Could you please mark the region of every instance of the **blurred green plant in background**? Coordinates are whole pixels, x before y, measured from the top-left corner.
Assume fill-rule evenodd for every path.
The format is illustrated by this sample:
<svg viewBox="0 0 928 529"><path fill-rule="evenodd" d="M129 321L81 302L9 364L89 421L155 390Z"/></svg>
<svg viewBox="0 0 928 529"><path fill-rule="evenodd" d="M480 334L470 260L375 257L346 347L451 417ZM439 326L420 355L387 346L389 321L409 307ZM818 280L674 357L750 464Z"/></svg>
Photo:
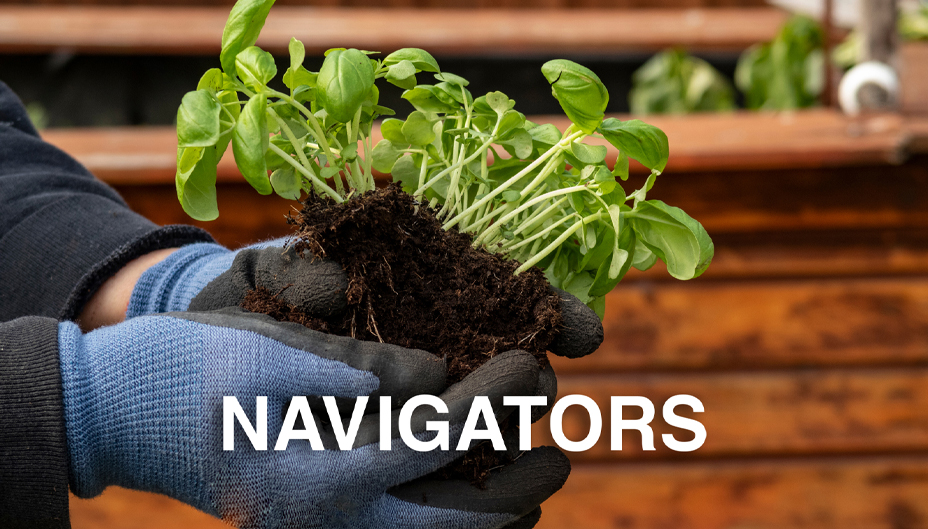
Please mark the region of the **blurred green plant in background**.
<svg viewBox="0 0 928 529"><path fill-rule="evenodd" d="M928 40L928 4L923 3L910 10L900 9L897 25L900 38L905 41L913 41ZM858 32L854 29L835 49L831 58L835 64L844 69L848 69L861 62L862 53L861 40Z"/></svg>
<svg viewBox="0 0 928 529"><path fill-rule="evenodd" d="M823 31L815 20L806 16L796 15L791 17L771 42L754 46L745 51L739 59L735 74L735 84L744 94L746 107L750 109L773 110L785 110L809 107L816 105L824 83Z"/></svg>
<svg viewBox="0 0 928 529"><path fill-rule="evenodd" d="M898 24L898 29L901 37L905 40L928 40L928 3L923 2L913 10L902 10L899 15Z"/></svg>
<svg viewBox="0 0 928 529"><path fill-rule="evenodd" d="M30 119L36 129L41 130L47 128L49 122L49 118L47 110L40 102L35 101L27 104L25 108Z"/></svg>
<svg viewBox="0 0 928 529"><path fill-rule="evenodd" d="M735 109L734 90L730 82L719 72L706 61L690 55L681 50L674 49L664 51L651 58L633 74L633 86L629 94L630 111L636 114L679 114L706 111L727 111Z"/></svg>

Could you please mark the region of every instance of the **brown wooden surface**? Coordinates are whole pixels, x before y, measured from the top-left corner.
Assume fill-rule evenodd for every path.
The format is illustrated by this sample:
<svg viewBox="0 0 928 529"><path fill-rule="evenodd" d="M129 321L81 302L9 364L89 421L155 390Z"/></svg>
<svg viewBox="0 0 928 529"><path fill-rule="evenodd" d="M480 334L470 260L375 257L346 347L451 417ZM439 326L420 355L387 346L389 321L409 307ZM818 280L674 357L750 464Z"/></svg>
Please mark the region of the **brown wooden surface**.
<svg viewBox="0 0 928 529"><path fill-rule="evenodd" d="M692 10L615 9L595 10L554 10L448 9L444 10L302 7L281 6L272 10L257 44L269 51L285 53L291 36L302 40L310 54L341 46L389 52L402 47L420 47L436 54L503 55L518 53L615 53L625 51L656 51L672 45L702 50L741 50L753 44L771 39L787 17L783 12L768 8ZM0 6L0 52L49 52L57 49L99 53L214 54L219 52L222 31L228 15L228 7L192 7Z"/></svg>
<svg viewBox="0 0 928 529"><path fill-rule="evenodd" d="M908 42L902 44L900 48L900 58L901 110L906 113L928 115L928 42Z"/></svg>
<svg viewBox="0 0 928 529"><path fill-rule="evenodd" d="M673 117L650 116L643 119L665 131L670 142L671 154L666 173L680 172L783 169L886 165L900 163L914 153L928 152L928 116L904 119L896 115L884 115L853 121L831 110L810 110L787 114L758 113L708 114ZM122 185L172 182L175 170L176 141L173 127L135 127L131 128L51 129L42 132L44 138L74 156L99 177L109 183ZM221 163L218 177L220 181L240 179L229 151ZM570 124L563 116L529 116L535 123L553 123L563 130ZM644 168L633 163L632 171L641 174ZM611 159L617 152L609 146ZM379 127L373 141L379 141ZM606 143L591 138L591 143ZM631 116L616 116L627 120Z"/></svg>
<svg viewBox="0 0 928 529"><path fill-rule="evenodd" d="M923 529L928 519L928 456L907 457L732 461L700 463L654 464L576 465L565 487L545 503L538 529L848 529Z"/></svg>
<svg viewBox="0 0 928 529"><path fill-rule="evenodd" d="M594 355L574 360L551 357L557 374L619 373L657 371L725 370L825 366L854 366L871 367L925 364L928 360L928 278L882 279L761 281L671 282L660 284L638 281L624 282L608 295L604 328L608 339Z"/></svg>
<svg viewBox="0 0 928 529"><path fill-rule="evenodd" d="M569 454L573 462L669 459L688 461L703 458L757 457L838 454L861 454L924 451L928 446L928 369L911 367L887 369L821 369L742 371L681 374L646 374L558 375L558 395L583 394L597 401L605 425L598 443L589 450ZM642 451L642 436L636 431L624 432L622 450L610 450L610 396L645 396L655 405L655 418L652 424L656 451ZM679 394L693 395L703 403L706 412L694 413L686 406L678 408L678 414L700 421L708 431L705 444L693 453L677 453L664 446L661 435L667 432L682 442L694 439L691 432L667 426L662 419L662 405L670 397ZM571 407L564 415L563 430L568 439L580 441L589 433L589 415L581 407ZM533 443L553 445L547 417L533 427ZM627 419L641 418L641 410L631 406L623 415Z"/></svg>

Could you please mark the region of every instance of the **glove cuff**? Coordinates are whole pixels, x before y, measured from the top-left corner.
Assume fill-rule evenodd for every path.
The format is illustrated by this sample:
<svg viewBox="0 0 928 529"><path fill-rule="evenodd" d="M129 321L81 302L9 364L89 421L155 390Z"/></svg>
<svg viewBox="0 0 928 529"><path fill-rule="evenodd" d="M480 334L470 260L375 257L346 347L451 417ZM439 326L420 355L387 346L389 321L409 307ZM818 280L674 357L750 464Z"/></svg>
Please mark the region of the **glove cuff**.
<svg viewBox="0 0 928 529"><path fill-rule="evenodd" d="M227 270L231 266L235 253L217 244L209 243L199 243L185 246L172 253L165 259L144 272L134 287L127 310L126 318L158 313L187 310L192 299L211 281Z"/></svg>
<svg viewBox="0 0 928 529"><path fill-rule="evenodd" d="M82 333L78 326L71 322L60 322L58 335L59 355L64 401L64 411L67 443L70 461L69 474L69 481L72 492L79 497L88 498L100 494L106 486L105 480L98 474L97 469L102 468L97 457L101 454L99 432L97 425L98 411L94 407L92 376L90 372L90 362L82 345Z"/></svg>

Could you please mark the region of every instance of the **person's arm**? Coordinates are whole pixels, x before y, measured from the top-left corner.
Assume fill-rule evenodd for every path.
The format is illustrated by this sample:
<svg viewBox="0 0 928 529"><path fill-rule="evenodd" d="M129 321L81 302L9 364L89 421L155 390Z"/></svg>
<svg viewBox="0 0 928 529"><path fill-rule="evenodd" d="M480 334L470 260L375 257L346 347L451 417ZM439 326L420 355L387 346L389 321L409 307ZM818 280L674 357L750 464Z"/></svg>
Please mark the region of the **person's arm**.
<svg viewBox="0 0 928 529"><path fill-rule="evenodd" d="M68 447L66 441L61 379L58 350L58 322L52 318L27 317L0 324L0 527L13 529L26 528L56 529L69 527L68 508Z"/></svg>
<svg viewBox="0 0 928 529"><path fill-rule="evenodd" d="M130 210L114 190L94 177L74 159L41 139L31 124L19 98L0 81L0 277L4 277L0 289L0 322L33 314L66 320L75 319L102 284L128 263L151 252L195 242L211 242L212 238L204 231L192 226L158 226Z"/></svg>
<svg viewBox="0 0 928 529"><path fill-rule="evenodd" d="M101 285L82 308L75 321L80 327L82 331L87 332L103 326L115 324L125 320L127 311L133 290L142 274L171 255L178 248L168 248L148 253L129 262Z"/></svg>

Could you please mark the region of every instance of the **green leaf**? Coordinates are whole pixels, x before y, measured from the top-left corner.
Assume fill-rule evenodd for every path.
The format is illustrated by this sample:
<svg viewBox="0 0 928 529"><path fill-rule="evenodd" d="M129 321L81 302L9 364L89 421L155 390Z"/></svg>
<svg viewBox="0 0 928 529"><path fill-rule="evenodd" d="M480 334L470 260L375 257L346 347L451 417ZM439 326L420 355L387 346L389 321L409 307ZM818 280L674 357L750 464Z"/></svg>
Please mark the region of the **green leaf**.
<svg viewBox="0 0 928 529"><path fill-rule="evenodd" d="M245 105L236 123L232 136L233 153L238 167L248 182L260 193L266 195L272 193L272 187L269 181L265 156L269 142L269 137L266 119L266 112L267 100L265 94L260 93L253 96Z"/></svg>
<svg viewBox="0 0 928 529"><path fill-rule="evenodd" d="M502 116L509 110L513 108L515 102L499 91L488 93L485 97L485 102L492 110L500 116Z"/></svg>
<svg viewBox="0 0 928 529"><path fill-rule="evenodd" d="M268 14L275 0L238 0L231 10L222 35L220 61L223 71L231 76L236 75L236 57L243 50L255 44L259 34L265 23Z"/></svg>
<svg viewBox="0 0 928 529"><path fill-rule="evenodd" d="M608 194L612 192L616 185L615 178L605 165L596 164L598 165L589 165L583 168L581 172L581 179L588 182L594 182L599 185L599 189L602 194Z"/></svg>
<svg viewBox="0 0 928 529"><path fill-rule="evenodd" d="M222 71L218 68L211 68L202 75L197 86L197 90L206 90L212 93L218 92L222 90L224 84Z"/></svg>
<svg viewBox="0 0 928 529"><path fill-rule="evenodd" d="M292 167L289 166L275 170L271 173L270 182L275 192L280 196L286 199L295 200L299 200L302 186L302 180Z"/></svg>
<svg viewBox="0 0 928 529"><path fill-rule="evenodd" d="M216 179L216 168L215 149L208 147L177 148L177 171L175 177L175 181L178 198L185 212L196 220L205 221L215 220L218 216L215 185Z"/></svg>
<svg viewBox="0 0 928 529"><path fill-rule="evenodd" d="M356 49L334 50L326 57L321 69L317 78L317 101L327 112L330 117L341 123L346 123L352 120L367 98L374 83L374 71L369 60L365 54Z"/></svg>
<svg viewBox="0 0 928 529"><path fill-rule="evenodd" d="M394 182L400 183L404 191L411 193L415 191L418 186L419 172L419 168L414 161L412 156L407 154L399 158L394 164L392 168L391 173Z"/></svg>
<svg viewBox="0 0 928 529"><path fill-rule="evenodd" d="M236 68L239 76L245 84L255 91L259 91L264 90L268 82L276 75L277 71L276 65L271 54L256 46L251 46L239 53L236 57Z"/></svg>
<svg viewBox="0 0 928 529"><path fill-rule="evenodd" d="M515 129L515 132L506 140L499 141L498 143L506 147L508 152L513 156L520 159L525 159L530 157L533 151L533 146L532 139L529 133L523 129Z"/></svg>
<svg viewBox="0 0 928 529"><path fill-rule="evenodd" d="M457 75L450 73L446 72L442 72L435 75L435 79L449 83L455 85L462 87L466 87L469 85L469 81Z"/></svg>
<svg viewBox="0 0 928 529"><path fill-rule="evenodd" d="M602 233L598 236L599 243L597 244L586 253L578 266L580 270L597 270L604 261L609 259L614 251L615 243L615 237L614 232L609 226L604 223L599 223L601 228Z"/></svg>
<svg viewBox="0 0 928 529"><path fill-rule="evenodd" d="M528 130L534 142L538 144L538 148L545 148L545 150L557 144L562 139L562 135L558 128L552 124L544 124L532 128Z"/></svg>
<svg viewBox="0 0 928 529"><path fill-rule="evenodd" d="M446 82L441 82L434 86L434 88L441 91L448 98L440 97L441 100L453 106L455 103L461 106L466 105L470 106L473 102L473 95L467 90L459 86Z"/></svg>
<svg viewBox="0 0 928 529"><path fill-rule="evenodd" d="M593 300L590 294L590 288L594 282L594 277L590 274L586 272L580 272L568 281L563 284L561 288L572 294L578 298L584 303L588 303Z"/></svg>
<svg viewBox="0 0 928 529"><path fill-rule="evenodd" d="M591 301L587 303L587 306L594 311L594 313L598 316L600 320L604 320L605 308L605 296L601 296L597 297L594 297Z"/></svg>
<svg viewBox="0 0 928 529"><path fill-rule="evenodd" d="M290 59L290 66L284 74L283 79L284 84L293 91L299 86L304 85L315 88L318 74L307 70L302 64L305 57L305 49L303 43L292 37L289 45Z"/></svg>
<svg viewBox="0 0 928 529"><path fill-rule="evenodd" d="M424 112L436 112L447 113L456 111L460 106L455 101L453 105L443 101L438 94L444 96L448 95L441 91L433 91L429 85L419 85L412 89L406 91L402 94L402 98L407 100L418 110Z"/></svg>
<svg viewBox="0 0 928 529"><path fill-rule="evenodd" d="M177 113L177 134L179 147L204 147L216 145L220 137L220 114L221 110L219 104L211 93L204 88L185 94Z"/></svg>
<svg viewBox="0 0 928 529"><path fill-rule="evenodd" d="M432 143L436 137L432 122L428 120L425 114L419 111L413 111L408 117L402 127L402 132L405 138L405 141L413 145L420 146L424 146Z"/></svg>
<svg viewBox="0 0 928 529"><path fill-rule="evenodd" d="M584 164L599 164L604 161L607 153L606 147L601 145L590 145L577 141L575 141L570 143L570 152L575 158Z"/></svg>
<svg viewBox="0 0 928 529"><path fill-rule="evenodd" d="M504 201L509 202L515 202L519 200L522 194L518 191L512 190L506 190L501 194Z"/></svg>
<svg viewBox="0 0 928 529"><path fill-rule="evenodd" d="M662 172L666 166L669 156L669 144L666 134L658 128L636 119L623 122L614 118L609 118L604 121L598 130L613 145L629 157L635 159L651 170Z"/></svg>
<svg viewBox="0 0 928 529"><path fill-rule="evenodd" d="M614 166L612 174L624 181L627 181L629 174L629 157L624 151L620 151Z"/></svg>
<svg viewBox="0 0 928 529"><path fill-rule="evenodd" d="M392 53L386 56L383 61L383 66L389 67L401 61L406 60L410 61L419 71L434 72L439 72L440 69L435 59L427 52L421 49L415 48L403 48Z"/></svg>
<svg viewBox="0 0 928 529"><path fill-rule="evenodd" d="M374 148L372 152L372 165L374 169L382 173L388 173L392 170L395 163L402 153L395 149L391 141L384 139L379 142Z"/></svg>
<svg viewBox="0 0 928 529"><path fill-rule="evenodd" d="M590 296L604 296L614 289L631 267L636 254L635 237L633 229L623 229L618 243L614 248L610 258L603 261L597 271L589 292ZM630 251L623 248L630 248Z"/></svg>
<svg viewBox="0 0 928 529"><path fill-rule="evenodd" d="M640 239L636 239L634 250L634 258L632 264L633 267L641 271L647 271L656 263L657 257Z"/></svg>
<svg viewBox="0 0 928 529"><path fill-rule="evenodd" d="M602 122L609 97L608 92L596 74L587 68L569 60L557 59L545 63L542 67L542 73L552 86L552 92L571 121L587 134L592 133Z"/></svg>
<svg viewBox="0 0 928 529"><path fill-rule="evenodd" d="M408 90L413 88L417 85L417 81L415 75L417 71L413 63L408 60L403 60L390 66L385 76L387 81L397 86Z"/></svg>
<svg viewBox="0 0 928 529"><path fill-rule="evenodd" d="M384 115L389 116L395 115L395 111L389 108L377 105L373 105L371 108L372 113L380 116Z"/></svg>
<svg viewBox="0 0 928 529"><path fill-rule="evenodd" d="M395 145L403 145L408 143L402 131L402 128L404 123L402 120L391 118L382 120L381 125L381 133L384 139L388 140Z"/></svg>
<svg viewBox="0 0 928 529"><path fill-rule="evenodd" d="M514 110L506 110L499 119L498 132L498 137L503 138L510 132L522 128L525 122L525 116L519 112Z"/></svg>
<svg viewBox="0 0 928 529"><path fill-rule="evenodd" d="M714 253L714 245L705 230L700 224L678 208L669 206L658 200L641 201L628 215L629 221L634 229L638 238L656 255L666 263L668 271L673 277L684 280L698 277L708 268Z"/></svg>

